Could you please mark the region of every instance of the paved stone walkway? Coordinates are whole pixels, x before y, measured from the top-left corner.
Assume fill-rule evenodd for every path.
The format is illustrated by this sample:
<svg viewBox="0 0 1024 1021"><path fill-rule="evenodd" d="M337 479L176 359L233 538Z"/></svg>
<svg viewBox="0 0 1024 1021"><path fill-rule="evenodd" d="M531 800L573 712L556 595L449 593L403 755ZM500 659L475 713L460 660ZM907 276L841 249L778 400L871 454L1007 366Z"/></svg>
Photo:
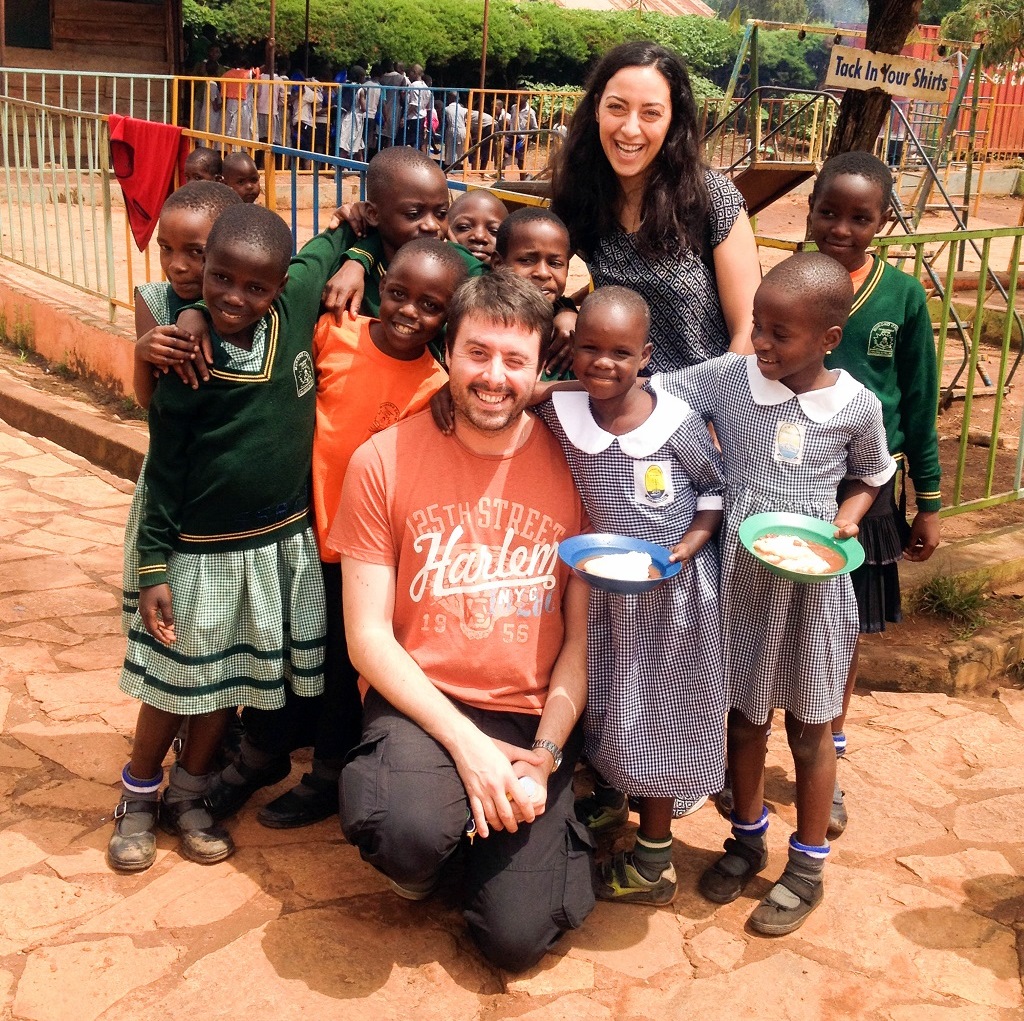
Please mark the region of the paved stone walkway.
<svg viewBox="0 0 1024 1021"><path fill-rule="evenodd" d="M230 861L206 868L184 861L164 835L154 868L135 878L113 875L103 863L117 776L128 753L136 708L116 691L123 640L119 631L120 541L132 488L55 446L0 425L0 1018L39 1021L181 1021L189 1016L251 1021L433 1019L715 1019L933 1021L1018 1021L1024 1014L1020 965L1024 936L1024 691L1003 690L997 698L951 699L941 695L877 694L855 698L849 733L851 752L839 768L850 806L851 827L834 846L825 903L798 934L773 940L755 937L743 924L766 880L733 905L716 909L695 893L696 876L715 856L727 828L711 806L675 826L680 897L668 910L600 905L586 924L528 977L507 981L482 961L465 936L451 887L421 906L400 902L346 843L333 821L300 831L266 831L246 812L232 827L239 851ZM771 877L781 872L787 835L794 824L793 787L781 732L770 741L768 796L773 815Z"/></svg>

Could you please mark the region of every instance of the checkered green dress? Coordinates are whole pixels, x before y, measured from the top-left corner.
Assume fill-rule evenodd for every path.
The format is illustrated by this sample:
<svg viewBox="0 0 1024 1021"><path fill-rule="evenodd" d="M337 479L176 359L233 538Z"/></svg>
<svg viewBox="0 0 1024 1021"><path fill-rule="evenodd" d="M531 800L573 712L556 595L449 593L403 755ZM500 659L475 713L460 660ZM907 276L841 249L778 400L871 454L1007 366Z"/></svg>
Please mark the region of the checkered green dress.
<svg viewBox="0 0 1024 1021"><path fill-rule="evenodd" d="M322 693L326 618L319 555L311 527L299 533L255 549L199 554L170 552L167 562L167 578L172 592L176 642L165 647L146 632L136 608L130 623L128 647L119 686L127 694L163 710L181 715L195 715L240 705L270 710L284 706L286 683L299 696L313 696ZM234 371L251 371L262 363L266 333L262 323L258 325L251 352L224 345L230 357L228 368Z"/></svg>
<svg viewBox="0 0 1024 1021"><path fill-rule="evenodd" d="M128 635L137 609L139 592L138 577L139 562L137 545L139 525L144 512L146 491L145 480L146 461L144 460L133 496L125 529L123 568L123 594L121 624L123 634ZM136 287L136 301L142 301L151 313L157 325L171 325L188 302L183 302L175 293L169 283L149 282Z"/></svg>

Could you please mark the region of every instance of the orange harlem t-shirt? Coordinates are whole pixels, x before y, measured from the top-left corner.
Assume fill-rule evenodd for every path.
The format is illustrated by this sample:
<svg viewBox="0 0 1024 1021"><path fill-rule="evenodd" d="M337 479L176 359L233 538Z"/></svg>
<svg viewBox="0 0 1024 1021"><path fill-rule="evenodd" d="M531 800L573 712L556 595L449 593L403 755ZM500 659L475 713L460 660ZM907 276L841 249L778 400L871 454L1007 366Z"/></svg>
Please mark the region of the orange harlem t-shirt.
<svg viewBox="0 0 1024 1021"><path fill-rule="evenodd" d="M316 420L313 447L312 472L313 509L318 543L322 561L338 562L338 553L326 545L326 538L337 511L344 477L352 454L367 439L405 417L426 407L431 396L448 380L446 372L427 351L415 361L400 361L381 352L370 339L369 328L373 320L367 317L347 318L339 326L332 315L321 316L314 333L313 351L317 372Z"/></svg>
<svg viewBox="0 0 1024 1021"><path fill-rule="evenodd" d="M486 709L540 713L545 702L552 668L563 641L561 603L570 572L556 556L559 540L585 530L587 520L561 449L549 431L536 421L526 443L512 455L487 457L470 452L455 436L443 437L425 411L372 438L352 456L338 517L327 541L344 556L362 561L398 567L393 622L395 637L439 690L455 700Z"/></svg>

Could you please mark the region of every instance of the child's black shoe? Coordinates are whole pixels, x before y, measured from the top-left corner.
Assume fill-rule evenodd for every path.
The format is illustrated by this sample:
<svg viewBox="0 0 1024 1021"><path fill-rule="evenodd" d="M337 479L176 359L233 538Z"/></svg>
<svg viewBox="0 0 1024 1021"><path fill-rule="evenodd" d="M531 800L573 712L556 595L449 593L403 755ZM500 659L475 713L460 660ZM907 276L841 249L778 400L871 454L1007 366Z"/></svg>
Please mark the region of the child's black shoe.
<svg viewBox="0 0 1024 1021"><path fill-rule="evenodd" d="M753 930L763 935L786 935L798 929L823 898L823 881L819 878L816 883L797 875L788 864L779 880L750 916L749 923Z"/></svg>
<svg viewBox="0 0 1024 1021"><path fill-rule="evenodd" d="M118 871L129 873L145 871L153 864L156 854L156 838L155 833L160 807L159 800L130 799L126 796L121 799L114 812L114 830L108 843L107 860L111 867Z"/></svg>
<svg viewBox="0 0 1024 1021"><path fill-rule="evenodd" d="M231 835L223 828L215 824L206 798L195 798L170 803L164 802L160 817L160 825L167 833L179 836L181 850L185 857L200 864L212 864L223 860L233 854L235 849Z"/></svg>

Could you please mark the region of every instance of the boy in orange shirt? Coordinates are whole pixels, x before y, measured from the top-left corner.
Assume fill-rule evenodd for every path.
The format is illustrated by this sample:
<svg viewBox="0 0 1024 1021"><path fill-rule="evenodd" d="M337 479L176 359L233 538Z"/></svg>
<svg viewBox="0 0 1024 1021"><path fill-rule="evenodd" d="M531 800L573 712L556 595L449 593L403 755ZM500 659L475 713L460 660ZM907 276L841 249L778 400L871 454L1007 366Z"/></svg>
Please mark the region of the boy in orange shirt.
<svg viewBox="0 0 1024 1021"><path fill-rule="evenodd" d="M314 335L313 350L317 373L316 419L312 471L314 520L323 568L328 624L324 696L314 699L291 699L285 709L269 712L248 709L244 717L246 730L240 759L224 770L209 794L215 818L221 819L237 810L257 788L281 781L290 771L289 751L314 739L313 767L295 787L260 809L258 820L272 829L306 826L338 812L338 779L345 756L360 741L361 706L356 672L349 662L341 613L341 578L339 556L325 541L338 509L343 479L352 454L367 438L423 408L448 377L426 347L442 330L451 298L468 273L463 259L452 246L432 238L407 242L394 256L380 285L380 318L321 316Z"/></svg>

